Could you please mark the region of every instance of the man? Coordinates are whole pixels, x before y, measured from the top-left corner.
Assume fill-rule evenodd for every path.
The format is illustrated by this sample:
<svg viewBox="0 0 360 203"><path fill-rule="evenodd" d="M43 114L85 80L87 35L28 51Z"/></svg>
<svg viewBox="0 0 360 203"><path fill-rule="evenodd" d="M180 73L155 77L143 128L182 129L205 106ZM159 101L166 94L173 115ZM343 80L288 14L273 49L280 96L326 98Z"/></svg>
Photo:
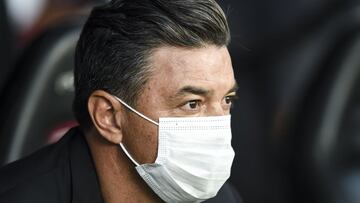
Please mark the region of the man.
<svg viewBox="0 0 360 203"><path fill-rule="evenodd" d="M230 38L228 26L223 12L214 0L115 0L105 5L94 9L84 27L77 45L75 67L75 90L74 111L80 126L69 131L59 142L4 168L0 173L0 202L188 202L239 202L237 194L225 181L229 178L234 152L231 146L230 111L236 88L230 57L227 48Z"/></svg>

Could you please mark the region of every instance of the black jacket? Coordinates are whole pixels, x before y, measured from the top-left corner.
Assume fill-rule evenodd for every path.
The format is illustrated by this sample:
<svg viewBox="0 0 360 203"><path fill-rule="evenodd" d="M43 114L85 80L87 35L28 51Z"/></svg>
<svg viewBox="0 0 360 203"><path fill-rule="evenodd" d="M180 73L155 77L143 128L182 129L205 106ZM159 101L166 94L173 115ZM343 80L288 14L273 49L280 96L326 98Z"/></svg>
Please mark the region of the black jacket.
<svg viewBox="0 0 360 203"><path fill-rule="evenodd" d="M57 143L44 148L28 157L8 165L0 169L0 203L16 203L25 202L48 203L65 203L69 202L78 203L99 203L103 202L95 169L88 146L81 131L77 128L73 128ZM205 202L212 203L220 202L225 203L240 202L239 197L229 184L225 184L216 197Z"/></svg>

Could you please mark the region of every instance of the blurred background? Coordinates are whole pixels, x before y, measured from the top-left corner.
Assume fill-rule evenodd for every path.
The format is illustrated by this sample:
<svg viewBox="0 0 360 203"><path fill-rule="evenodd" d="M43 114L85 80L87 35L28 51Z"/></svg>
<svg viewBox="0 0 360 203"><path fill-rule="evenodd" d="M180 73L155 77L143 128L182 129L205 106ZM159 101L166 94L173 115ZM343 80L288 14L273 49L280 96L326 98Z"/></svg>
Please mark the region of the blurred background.
<svg viewBox="0 0 360 203"><path fill-rule="evenodd" d="M236 154L230 182L237 188L245 203L360 203L360 20L360 0L218 0L228 17L232 34L232 43L229 47L239 87L239 99L232 112L233 144ZM73 57L75 44L82 26L92 6L105 2L105 0L0 0L0 166L27 155L43 146L57 141L68 129L76 124L71 112L71 104L73 96Z"/></svg>

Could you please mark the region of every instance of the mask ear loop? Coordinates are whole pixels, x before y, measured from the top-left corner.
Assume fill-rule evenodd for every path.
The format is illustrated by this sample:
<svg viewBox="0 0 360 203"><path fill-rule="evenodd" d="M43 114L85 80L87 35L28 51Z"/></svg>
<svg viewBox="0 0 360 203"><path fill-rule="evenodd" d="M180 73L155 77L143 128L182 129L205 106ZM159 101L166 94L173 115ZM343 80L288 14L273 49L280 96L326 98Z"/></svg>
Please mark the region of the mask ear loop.
<svg viewBox="0 0 360 203"><path fill-rule="evenodd" d="M158 126L159 126L159 124L151 119L142 114L130 106L120 99L118 97L114 96L115 100L116 99L122 104L129 109L135 113L139 116L152 123ZM140 165L130 154L126 149L124 145L122 144L124 143L119 143L120 146L129 159L137 166L141 166Z"/></svg>
<svg viewBox="0 0 360 203"><path fill-rule="evenodd" d="M120 146L129 159L137 166L141 165L136 161L135 160L129 153L124 146L123 143L120 143Z"/></svg>
<svg viewBox="0 0 360 203"><path fill-rule="evenodd" d="M114 96L114 98L118 100L119 102L132 111L141 117L150 122L158 126L159 126L159 124L153 120L147 117L130 106L120 99L118 97Z"/></svg>

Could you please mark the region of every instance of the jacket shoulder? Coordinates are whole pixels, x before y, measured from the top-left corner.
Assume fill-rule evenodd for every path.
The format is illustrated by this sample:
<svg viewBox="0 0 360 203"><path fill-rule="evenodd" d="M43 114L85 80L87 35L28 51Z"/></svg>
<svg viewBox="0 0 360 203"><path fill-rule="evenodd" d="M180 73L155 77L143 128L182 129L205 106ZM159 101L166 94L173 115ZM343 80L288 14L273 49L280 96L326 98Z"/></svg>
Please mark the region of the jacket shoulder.
<svg viewBox="0 0 360 203"><path fill-rule="evenodd" d="M56 197L62 190L66 190L66 185L70 185L69 158L69 144L72 133L68 132L59 142L41 149L38 151L24 158L4 166L0 170L0 203L5 202L56 202L53 200L58 200L65 197Z"/></svg>

